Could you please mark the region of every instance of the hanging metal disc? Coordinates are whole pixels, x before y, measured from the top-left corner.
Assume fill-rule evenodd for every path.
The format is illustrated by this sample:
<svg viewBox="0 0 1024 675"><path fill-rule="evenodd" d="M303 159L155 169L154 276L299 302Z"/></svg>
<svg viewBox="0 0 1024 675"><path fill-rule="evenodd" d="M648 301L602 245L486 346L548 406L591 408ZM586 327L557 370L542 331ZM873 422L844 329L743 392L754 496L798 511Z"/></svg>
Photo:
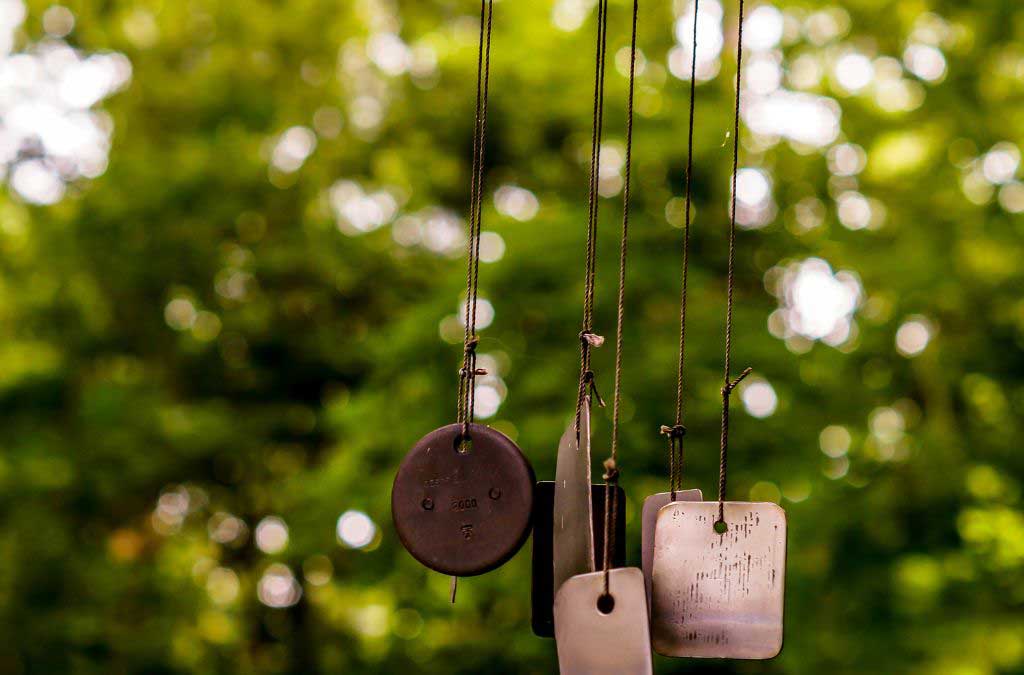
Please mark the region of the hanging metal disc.
<svg viewBox="0 0 1024 675"><path fill-rule="evenodd" d="M651 579L655 542L656 523L659 511L668 504L675 501L702 501L702 493L700 489L678 490L673 501L671 491L649 495L644 501L642 509L641 553L642 569L646 583L648 607L651 603Z"/></svg>
<svg viewBox="0 0 1024 675"><path fill-rule="evenodd" d="M610 571L609 587L610 601L604 594L604 572L579 575L567 580L557 593L554 608L557 651L560 675L649 675L653 672L650 645L649 621L642 571L636 568L618 568Z"/></svg>
<svg viewBox="0 0 1024 675"><path fill-rule="evenodd" d="M553 531L553 569L555 594L566 580L573 576L596 571L592 511L590 433L590 402L588 398L582 406L578 438L574 424L570 424L562 438L558 449L554 500Z"/></svg>
<svg viewBox="0 0 1024 675"><path fill-rule="evenodd" d="M494 429L478 424L469 425L471 446L466 452L460 452L462 424L452 424L427 434L407 454L398 471L392 490L392 514L398 536L411 555L428 568L451 576L474 576L495 569L510 559L522 546L530 532L535 477L532 467L515 443Z"/></svg>
<svg viewBox="0 0 1024 675"><path fill-rule="evenodd" d="M787 526L785 513L777 504L724 502L726 530L720 534L715 528L719 513L719 502L676 502L662 508L657 519L652 581L651 634L655 651L666 656L747 659L771 659L782 649Z"/></svg>

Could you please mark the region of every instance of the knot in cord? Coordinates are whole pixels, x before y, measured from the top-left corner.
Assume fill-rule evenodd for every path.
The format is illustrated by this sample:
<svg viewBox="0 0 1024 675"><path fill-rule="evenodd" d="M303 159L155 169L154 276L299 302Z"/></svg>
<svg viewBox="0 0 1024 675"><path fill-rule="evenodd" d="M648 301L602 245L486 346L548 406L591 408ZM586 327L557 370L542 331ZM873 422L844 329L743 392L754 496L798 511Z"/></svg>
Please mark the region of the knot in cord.
<svg viewBox="0 0 1024 675"><path fill-rule="evenodd" d="M682 439L687 433L687 428L680 424L672 426L662 425L660 429L660 433L668 436L672 439Z"/></svg>
<svg viewBox="0 0 1024 675"><path fill-rule="evenodd" d="M616 461L610 458L604 461L604 466L605 472L602 479L609 483L614 483L618 481L619 471Z"/></svg>
<svg viewBox="0 0 1024 675"><path fill-rule="evenodd" d="M596 381L596 377L594 371L588 369L583 373L582 382L585 388L589 388L592 400L593 400L601 407L605 407L606 405L597 388Z"/></svg>
<svg viewBox="0 0 1024 675"><path fill-rule="evenodd" d="M722 389L721 392L724 397L728 397L735 388L753 371L753 367L748 367L734 380L725 384Z"/></svg>
<svg viewBox="0 0 1024 675"><path fill-rule="evenodd" d="M600 347L604 344L605 338L602 336L587 330L579 332L579 337L584 347Z"/></svg>

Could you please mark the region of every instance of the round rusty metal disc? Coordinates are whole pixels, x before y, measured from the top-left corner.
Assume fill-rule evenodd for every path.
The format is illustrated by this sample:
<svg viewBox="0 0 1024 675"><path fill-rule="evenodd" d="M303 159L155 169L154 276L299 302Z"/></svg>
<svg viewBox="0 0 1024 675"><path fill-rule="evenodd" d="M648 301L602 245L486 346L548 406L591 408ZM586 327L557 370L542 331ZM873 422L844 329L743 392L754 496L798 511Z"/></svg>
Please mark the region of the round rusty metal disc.
<svg viewBox="0 0 1024 675"><path fill-rule="evenodd" d="M482 425L470 425L471 450L460 452L458 446L463 428L461 424L453 424L428 433L407 454L398 471L392 490L392 515L399 538L413 557L430 569L453 576L474 576L497 568L515 555L529 536L533 504L534 471L516 444L498 431Z"/></svg>

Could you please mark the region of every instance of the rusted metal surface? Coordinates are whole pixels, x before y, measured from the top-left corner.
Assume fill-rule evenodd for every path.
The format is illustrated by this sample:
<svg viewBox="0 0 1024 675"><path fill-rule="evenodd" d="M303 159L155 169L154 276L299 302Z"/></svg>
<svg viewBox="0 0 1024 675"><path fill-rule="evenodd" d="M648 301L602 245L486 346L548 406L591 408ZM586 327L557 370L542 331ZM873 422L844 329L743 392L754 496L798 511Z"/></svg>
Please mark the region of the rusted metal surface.
<svg viewBox="0 0 1024 675"><path fill-rule="evenodd" d="M702 501L702 492L698 489L676 491L674 500L671 492L656 493L649 496L645 499L642 507L641 556L641 568L644 574L646 584L648 605L651 603L651 574L652 570L657 516L660 509L674 501Z"/></svg>
<svg viewBox="0 0 1024 675"><path fill-rule="evenodd" d="M642 571L637 568L617 568L610 571L610 592L615 604L609 613L604 613L598 603L604 592L604 572L599 572L575 576L565 582L557 593L554 608L557 651L561 675L651 675L652 667L646 596Z"/></svg>
<svg viewBox="0 0 1024 675"><path fill-rule="evenodd" d="M392 513L397 534L405 547L417 560L429 568L453 576L472 576L490 571L510 559L522 546L530 532L535 478L532 468L517 446L500 432L482 425L470 425L471 448L467 453L457 450L463 425L453 424L432 432L419 441L406 456L396 475L392 492Z"/></svg>
<svg viewBox="0 0 1024 675"><path fill-rule="evenodd" d="M718 517L718 502L676 502L663 507L658 514L652 576L652 640L655 651L666 656L748 659L768 659L777 655L782 647L787 525L784 510L772 503L725 503L726 533L720 534L713 529Z"/></svg>

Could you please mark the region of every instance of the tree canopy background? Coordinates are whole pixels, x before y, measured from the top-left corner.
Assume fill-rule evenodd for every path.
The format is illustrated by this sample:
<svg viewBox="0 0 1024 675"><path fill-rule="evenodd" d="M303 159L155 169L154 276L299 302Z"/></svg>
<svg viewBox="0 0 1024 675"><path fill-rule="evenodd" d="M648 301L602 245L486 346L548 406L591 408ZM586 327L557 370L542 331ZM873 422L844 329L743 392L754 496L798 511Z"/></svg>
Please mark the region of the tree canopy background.
<svg viewBox="0 0 1024 675"><path fill-rule="evenodd" d="M222 0L70 0L65 9L40 0L0 1L0 154L6 183L0 201L0 673L546 673L555 671L554 642L533 638L529 626L529 547L497 572L463 582L457 606L447 604L447 580L420 567L399 545L390 524L389 487L399 459L422 434L454 419L479 7L466 0ZM735 397L730 498L781 502L790 521L786 648L772 663L656 661L658 673L1024 673L1024 459L1019 450L1024 394L1024 197L1019 167L1024 131L1024 8L1016 0L848 0L844 3L783 0L748 4L735 362L756 372ZM594 0L497 2L484 216L483 298L481 417L517 440L543 479L553 477L555 448L574 405L582 292L594 30ZM666 445L657 428L672 421L687 114L689 2L641 2L632 253L628 284L621 468L629 501L631 561L639 562L638 509L644 495L667 488ZM688 347L686 485L715 493L737 3L702 0ZM612 0L596 331L613 335L629 4ZM611 346L596 352L598 386L611 390ZM595 458L606 452L610 424L603 412L595 420Z"/></svg>

